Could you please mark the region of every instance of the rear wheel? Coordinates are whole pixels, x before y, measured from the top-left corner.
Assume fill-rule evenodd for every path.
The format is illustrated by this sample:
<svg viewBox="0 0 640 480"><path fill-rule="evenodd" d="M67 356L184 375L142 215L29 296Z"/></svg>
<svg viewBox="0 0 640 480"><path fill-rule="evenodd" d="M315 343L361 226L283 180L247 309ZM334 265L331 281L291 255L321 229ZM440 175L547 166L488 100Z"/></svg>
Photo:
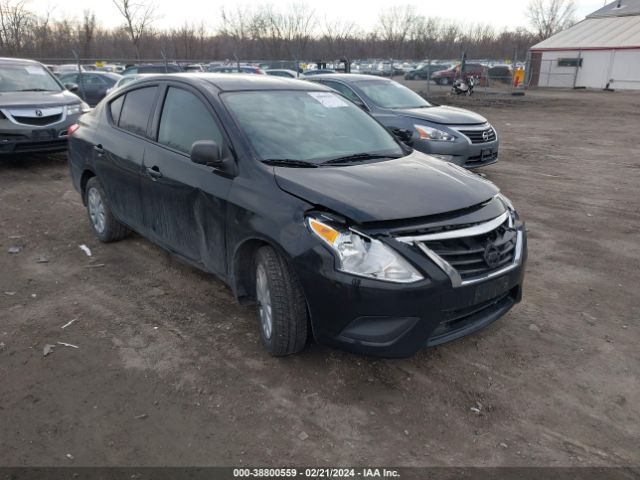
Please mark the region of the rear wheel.
<svg viewBox="0 0 640 480"><path fill-rule="evenodd" d="M105 243L116 241L122 239L130 233L129 229L114 217L108 205L102 186L96 177L92 177L87 183L85 191L85 201L90 222L93 230L98 239Z"/></svg>
<svg viewBox="0 0 640 480"><path fill-rule="evenodd" d="M445 85L445 86L450 84L450 79L446 77L439 79L439 84L441 85Z"/></svg>
<svg viewBox="0 0 640 480"><path fill-rule="evenodd" d="M296 275L288 261L271 247L262 247L257 252L255 262L255 291L259 314L261 339L272 356L285 356L301 351L306 344L308 328L308 317L305 298L302 288Z"/></svg>

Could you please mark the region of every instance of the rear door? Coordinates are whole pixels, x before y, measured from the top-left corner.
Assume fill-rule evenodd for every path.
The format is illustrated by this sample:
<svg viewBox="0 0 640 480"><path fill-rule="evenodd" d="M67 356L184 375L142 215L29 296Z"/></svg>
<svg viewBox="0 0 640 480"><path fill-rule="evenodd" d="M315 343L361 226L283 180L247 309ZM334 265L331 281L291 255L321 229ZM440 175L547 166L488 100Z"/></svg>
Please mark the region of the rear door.
<svg viewBox="0 0 640 480"><path fill-rule="evenodd" d="M169 82L161 94L163 101L159 103L154 124L155 143L149 145L145 154L141 187L145 228L153 240L209 270L224 276L226 272L225 253L225 220L228 194L233 180L219 174L211 167L193 163L190 158L191 146L197 140L215 140L224 152L229 152L227 140L210 104L197 90L183 84Z"/></svg>
<svg viewBox="0 0 640 480"><path fill-rule="evenodd" d="M109 124L108 128L97 129L95 133L95 143L93 147L94 163L97 175L102 184L111 208L115 216L140 233L144 232L143 212L140 194L140 178L145 150L149 137L148 132L159 91L159 85L149 85L130 90L112 100L105 106Z"/></svg>

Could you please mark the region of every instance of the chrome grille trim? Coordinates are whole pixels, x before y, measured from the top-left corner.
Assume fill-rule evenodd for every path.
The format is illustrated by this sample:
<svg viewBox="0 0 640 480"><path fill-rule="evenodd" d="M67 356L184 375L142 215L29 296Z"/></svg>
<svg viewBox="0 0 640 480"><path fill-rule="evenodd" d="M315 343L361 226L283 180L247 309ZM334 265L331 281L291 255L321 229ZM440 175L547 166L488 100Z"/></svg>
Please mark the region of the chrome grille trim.
<svg viewBox="0 0 640 480"><path fill-rule="evenodd" d="M486 234L500 227L507 221L509 228L514 228L514 220L511 212L507 211L495 219L470 227L460 229L417 236L408 236L396 237L396 240L406 244L414 245L440 268L451 280L452 287L457 288L476 284L502 275L518 267L522 261L523 243L523 230L517 230L515 250L512 262L499 269L471 278L463 279L459 272L448 262L425 244L424 242L471 237Z"/></svg>

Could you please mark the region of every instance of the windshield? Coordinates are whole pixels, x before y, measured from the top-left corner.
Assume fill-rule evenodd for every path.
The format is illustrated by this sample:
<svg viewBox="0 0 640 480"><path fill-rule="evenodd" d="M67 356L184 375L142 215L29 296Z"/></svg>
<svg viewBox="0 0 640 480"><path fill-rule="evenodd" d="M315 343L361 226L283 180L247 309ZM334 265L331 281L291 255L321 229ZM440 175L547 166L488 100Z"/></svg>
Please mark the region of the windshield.
<svg viewBox="0 0 640 480"><path fill-rule="evenodd" d="M431 105L418 94L398 83L394 81L381 80L359 81L357 85L375 104L383 108L395 109L418 108L430 107Z"/></svg>
<svg viewBox="0 0 640 480"><path fill-rule="evenodd" d="M59 92L62 90L60 86L48 71L40 65L35 64L33 65L0 65L0 92L39 91L52 91Z"/></svg>
<svg viewBox="0 0 640 480"><path fill-rule="evenodd" d="M255 91L251 92L231 92L222 95L223 100L251 144L262 160L292 160L318 164L334 159L366 153L383 157L396 157L405 156L404 152L388 131L359 108L333 92L305 91Z"/></svg>

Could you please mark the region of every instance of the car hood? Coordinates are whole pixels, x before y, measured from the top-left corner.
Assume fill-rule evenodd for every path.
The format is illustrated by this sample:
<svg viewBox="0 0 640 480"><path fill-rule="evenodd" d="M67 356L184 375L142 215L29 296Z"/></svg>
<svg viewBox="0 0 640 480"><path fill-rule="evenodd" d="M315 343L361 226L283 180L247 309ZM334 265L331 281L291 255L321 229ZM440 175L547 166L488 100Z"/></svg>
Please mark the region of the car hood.
<svg viewBox="0 0 640 480"><path fill-rule="evenodd" d="M82 100L76 95L66 90L57 93L53 92L0 92L0 108L15 107L40 107L66 105L79 103Z"/></svg>
<svg viewBox="0 0 640 480"><path fill-rule="evenodd" d="M325 207L358 223L416 218L456 211L480 204L490 199L500 191L496 186L479 176L454 165L415 151L403 158L371 163L315 168L297 168L273 167L276 180L281 189L314 205Z"/></svg>
<svg viewBox="0 0 640 480"><path fill-rule="evenodd" d="M409 117L420 120L425 120L433 123L449 125L473 125L486 123L487 121L484 117L468 110L449 106L439 106L435 107L408 109L400 109L394 110L395 113L402 116Z"/></svg>

